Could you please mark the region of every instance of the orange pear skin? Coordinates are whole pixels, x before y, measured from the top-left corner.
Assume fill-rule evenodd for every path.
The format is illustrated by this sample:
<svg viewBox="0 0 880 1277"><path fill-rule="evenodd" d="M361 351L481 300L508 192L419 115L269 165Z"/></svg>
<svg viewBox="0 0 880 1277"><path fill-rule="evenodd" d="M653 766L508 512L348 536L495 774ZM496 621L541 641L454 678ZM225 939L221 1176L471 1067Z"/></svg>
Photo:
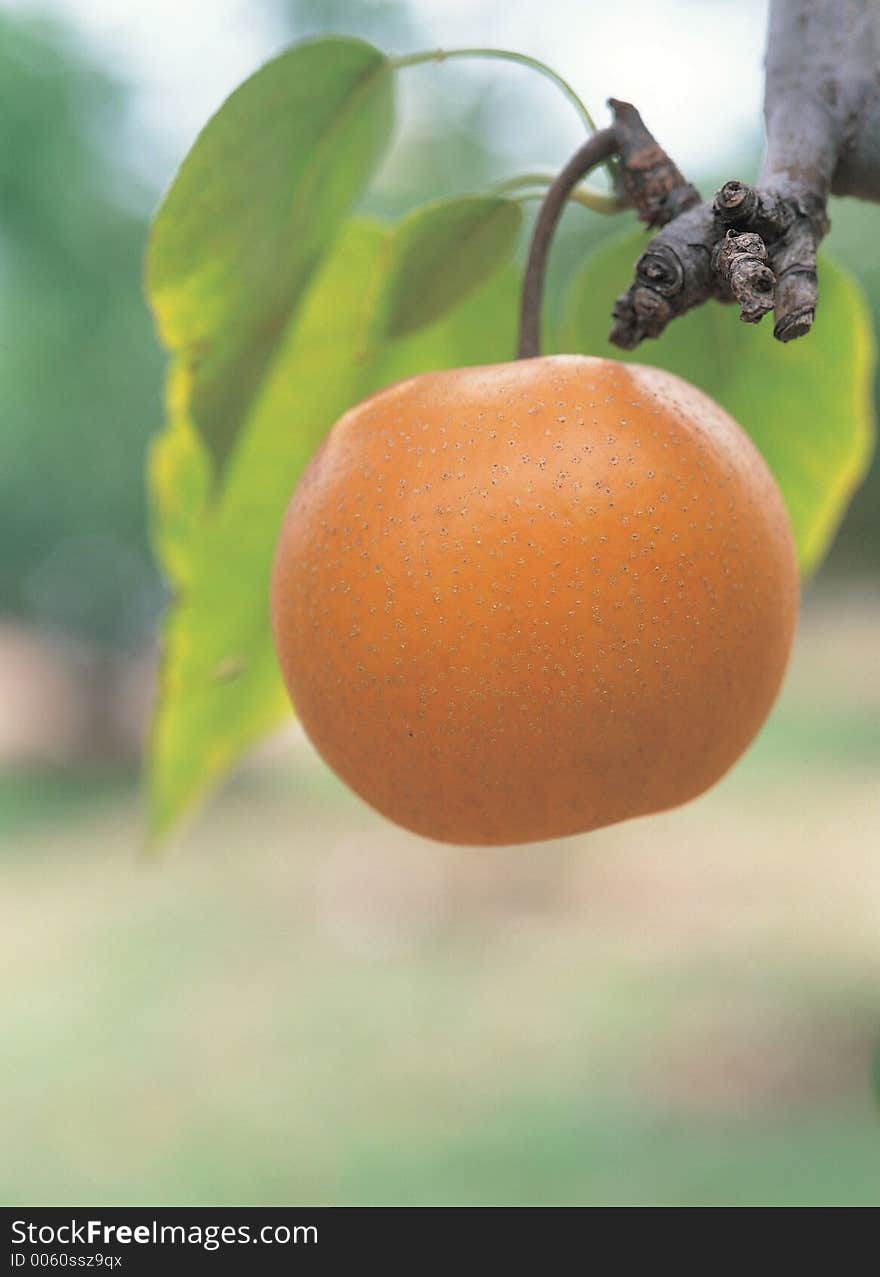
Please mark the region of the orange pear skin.
<svg viewBox="0 0 880 1277"><path fill-rule="evenodd" d="M742 429L704 393L665 371L591 357L555 356L422 375L387 388L344 414L314 458L293 495L280 533L272 581L273 630L284 680L306 731L326 762L353 790L392 821L433 839L466 844L520 843L576 834L685 803L715 783L745 751L773 705L789 658L798 604L798 574L789 522L780 493L764 461Z"/></svg>

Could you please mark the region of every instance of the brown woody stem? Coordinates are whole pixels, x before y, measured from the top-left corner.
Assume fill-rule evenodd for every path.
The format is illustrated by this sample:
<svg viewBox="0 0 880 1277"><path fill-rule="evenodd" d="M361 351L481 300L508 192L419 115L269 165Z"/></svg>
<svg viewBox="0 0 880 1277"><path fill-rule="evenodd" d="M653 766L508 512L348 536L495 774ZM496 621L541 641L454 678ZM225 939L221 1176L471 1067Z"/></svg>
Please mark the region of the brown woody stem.
<svg viewBox="0 0 880 1277"><path fill-rule="evenodd" d="M575 186L595 167L610 158L617 150L617 136L613 126L593 133L566 164L547 191L539 210L532 236L522 290L518 352L517 358L531 358L541 354L541 310L547 261L553 236L564 206Z"/></svg>

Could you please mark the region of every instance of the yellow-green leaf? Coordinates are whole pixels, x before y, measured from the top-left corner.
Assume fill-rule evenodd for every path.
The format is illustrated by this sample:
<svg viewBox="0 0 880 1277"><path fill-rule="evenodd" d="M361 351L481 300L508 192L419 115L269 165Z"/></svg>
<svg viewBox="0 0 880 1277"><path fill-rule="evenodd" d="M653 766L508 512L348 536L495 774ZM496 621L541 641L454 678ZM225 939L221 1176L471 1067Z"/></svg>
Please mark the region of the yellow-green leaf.
<svg viewBox="0 0 880 1277"><path fill-rule="evenodd" d="M558 348L663 367L683 377L713 396L748 432L765 457L782 491L792 522L802 571L813 571L827 549L851 495L865 473L873 442L873 332L866 304L854 280L825 256L819 260L820 300L814 329L808 337L783 346L774 340L767 324L747 325L739 322L735 308L711 302L673 322L659 340L644 342L636 352L624 353L606 341L614 299L624 288L646 240L641 232L618 238L592 255L575 279L556 344Z"/></svg>
<svg viewBox="0 0 880 1277"><path fill-rule="evenodd" d="M210 460L199 437L186 419L171 420L155 439L150 450L148 462L148 482L151 495L151 531L154 549L171 584L177 588L184 587L190 583L194 542L198 539L210 493L211 479Z"/></svg>
<svg viewBox="0 0 880 1277"><path fill-rule="evenodd" d="M401 223L396 233L394 261L385 291L385 313L380 317L381 335L400 337L430 324L451 306L477 289L509 256L516 242L522 219L520 206L511 200L500 197L472 197L442 200L418 209Z"/></svg>
<svg viewBox="0 0 880 1277"><path fill-rule="evenodd" d="M190 545L188 584L172 607L166 625L163 669L150 758L150 812L153 837L164 836L181 814L223 776L241 753L291 712L277 669L269 622L269 584L274 547L283 512L302 469L324 435L344 410L389 382L430 369L509 359L514 343L517 283L513 267L497 272L483 287L430 326L399 340L377 341L375 318L387 304L387 290L397 268L400 235L363 222L351 222L316 274L301 308L284 337L225 475L221 491L205 518L195 546ZM164 509L175 508L165 493Z"/></svg>
<svg viewBox="0 0 880 1277"><path fill-rule="evenodd" d="M186 158L157 215L150 239L146 271L147 289L161 339L176 358L177 395L219 467L226 463L310 276L375 169L390 136L393 111L391 65L381 52L358 40L330 38L297 45L259 70L235 91L206 126Z"/></svg>

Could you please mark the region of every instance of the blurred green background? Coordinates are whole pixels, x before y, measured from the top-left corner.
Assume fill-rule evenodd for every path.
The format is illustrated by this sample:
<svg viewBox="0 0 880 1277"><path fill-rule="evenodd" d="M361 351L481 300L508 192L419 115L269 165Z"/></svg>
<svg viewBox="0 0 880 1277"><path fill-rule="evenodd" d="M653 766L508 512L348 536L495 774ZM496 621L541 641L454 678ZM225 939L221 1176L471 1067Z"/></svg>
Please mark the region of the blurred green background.
<svg viewBox="0 0 880 1277"><path fill-rule="evenodd" d="M395 53L439 45L497 43L539 55L568 75L599 115L607 95L632 96L672 153L706 192L723 177L754 175L760 152L760 74L765 4L741 2L725 49L714 34L731 2L629 0L613 14L601 5L503 6L492 0L264 0L259 4L62 0L0 4L0 357L0 957L4 971L0 1104L0 1201L7 1203L714 1203L876 1203L880 1200L880 1133L868 1083L880 1015L880 809L876 776L880 753L880 467L875 463L806 599L794 662L781 702L748 758L710 794L680 811L543 847L482 851L438 847L390 827L340 787L293 726L256 754L162 865L143 865L137 767L150 700L163 587L149 556L142 471L145 446L161 420L161 361L140 292L146 222L201 122L244 75L291 39L324 30L362 34ZM369 203L374 214L395 215L431 195L479 190L514 173L559 165L578 141L574 113L528 72L486 63L411 70L404 90L404 128ZM878 319L880 272L876 207L836 202L828 250L857 273ZM572 209L553 258L554 283L615 223ZM741 103L718 103L715 83L743 83ZM676 67L691 75L690 107L678 100ZM655 40L677 33L659 60Z"/></svg>

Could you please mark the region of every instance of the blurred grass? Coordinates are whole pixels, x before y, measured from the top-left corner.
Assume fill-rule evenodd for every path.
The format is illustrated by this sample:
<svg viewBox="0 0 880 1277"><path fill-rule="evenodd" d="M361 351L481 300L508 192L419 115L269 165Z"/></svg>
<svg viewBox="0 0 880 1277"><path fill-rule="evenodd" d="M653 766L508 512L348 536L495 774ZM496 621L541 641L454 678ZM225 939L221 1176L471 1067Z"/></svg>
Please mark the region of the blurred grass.
<svg viewBox="0 0 880 1277"><path fill-rule="evenodd" d="M330 776L295 730L258 758L196 824L176 855L160 866L140 863L136 782L118 774L6 777L1 785L0 960L4 966L0 1195L4 1203L658 1203L877 1204L880 1199L880 1128L869 1081L880 1016L880 895L875 864L880 831L876 776L880 731L876 596L860 592L808 606L787 690L758 744L715 791L685 809L551 845L483 851L442 847L409 837L368 811Z"/></svg>

